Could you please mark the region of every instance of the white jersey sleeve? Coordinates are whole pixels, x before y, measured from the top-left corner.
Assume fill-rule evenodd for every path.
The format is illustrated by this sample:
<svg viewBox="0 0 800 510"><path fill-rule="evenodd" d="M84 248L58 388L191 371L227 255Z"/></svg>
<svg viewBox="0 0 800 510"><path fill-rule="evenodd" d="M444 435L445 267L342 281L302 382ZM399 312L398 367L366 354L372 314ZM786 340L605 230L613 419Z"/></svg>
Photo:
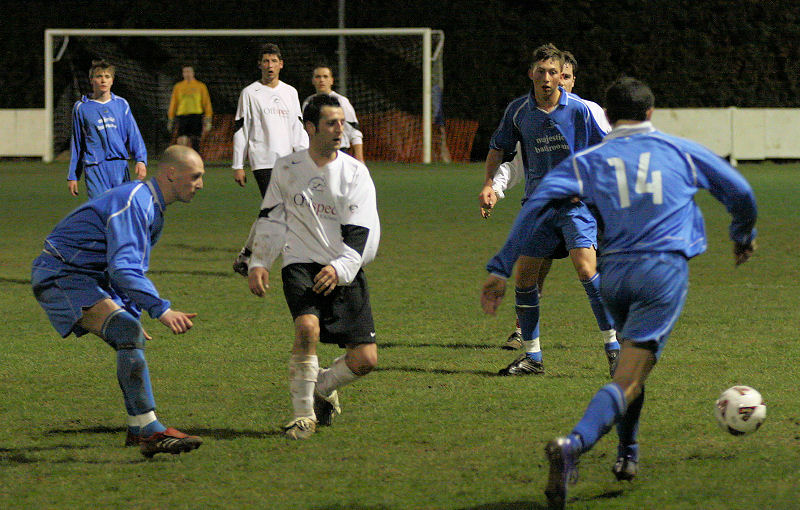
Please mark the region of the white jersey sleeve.
<svg viewBox="0 0 800 510"><path fill-rule="evenodd" d="M286 241L286 235L288 229L282 195L277 184L277 179L271 179L261 206L261 212L257 221L251 257L249 263L249 267L261 267L270 268L279 255Z"/></svg>
<svg viewBox="0 0 800 510"><path fill-rule="evenodd" d="M242 169L244 164L244 159L247 146L247 142L249 138L250 120L252 113L250 107L250 100L246 88L240 94L238 101L235 119L233 142L232 169Z"/></svg>
<svg viewBox="0 0 800 510"><path fill-rule="evenodd" d="M329 263L335 268L340 284L347 285L354 280L359 270L374 259L377 252L380 235L380 225L377 210L375 187L367 169L364 165L359 164L352 180L345 185L345 191L339 200L341 229L343 238L342 249L341 253Z"/></svg>
<svg viewBox="0 0 800 510"><path fill-rule="evenodd" d="M292 148L294 152L297 152L309 148L309 138L302 121L302 112L297 91L292 89L293 93L292 96L293 100L290 105L290 120L289 120L292 132Z"/></svg>
<svg viewBox="0 0 800 510"><path fill-rule="evenodd" d="M510 161L501 164L498 169L493 179L492 187L496 194L498 199L504 199L504 191L511 188L522 181L524 173L524 167L522 159L522 153L520 144L518 143L516 149L515 157Z"/></svg>
<svg viewBox="0 0 800 510"><path fill-rule="evenodd" d="M346 148L355 145L363 145L363 133L361 132L355 110L350 101L345 97L339 94L336 95L339 100L343 110L345 118L345 124L344 128L345 138L343 145Z"/></svg>

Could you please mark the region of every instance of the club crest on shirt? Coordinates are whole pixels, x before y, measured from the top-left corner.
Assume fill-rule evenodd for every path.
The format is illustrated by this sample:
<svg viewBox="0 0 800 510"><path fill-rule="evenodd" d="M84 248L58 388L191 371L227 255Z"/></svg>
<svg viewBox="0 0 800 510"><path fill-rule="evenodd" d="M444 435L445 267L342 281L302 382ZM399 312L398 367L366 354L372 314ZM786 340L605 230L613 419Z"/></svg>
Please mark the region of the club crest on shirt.
<svg viewBox="0 0 800 510"><path fill-rule="evenodd" d="M314 192L324 192L327 187L325 179L322 177L316 176L311 179L308 183L308 189Z"/></svg>

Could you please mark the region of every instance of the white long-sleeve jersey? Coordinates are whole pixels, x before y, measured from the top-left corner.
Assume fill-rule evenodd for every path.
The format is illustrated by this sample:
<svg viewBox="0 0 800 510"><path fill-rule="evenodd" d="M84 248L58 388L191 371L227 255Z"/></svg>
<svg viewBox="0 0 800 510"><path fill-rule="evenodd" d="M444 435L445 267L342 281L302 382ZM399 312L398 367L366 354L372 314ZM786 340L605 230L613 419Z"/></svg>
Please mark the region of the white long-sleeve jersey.
<svg viewBox="0 0 800 510"><path fill-rule="evenodd" d="M319 168L310 157L307 149L277 160L262 205L249 266L270 268L278 255L282 255L284 265L313 262L334 267L341 285L350 285L361 268L374 259L379 244L380 226L377 209L375 188L366 165L339 150L334 161Z"/></svg>
<svg viewBox="0 0 800 510"><path fill-rule="evenodd" d="M343 110L345 118L345 122L341 144L341 148L349 148L354 145L358 145L363 144L363 137L354 108L348 98L340 94L335 91L331 91L329 95L336 98L339 102ZM302 105L303 111L313 95L306 97Z"/></svg>
<svg viewBox="0 0 800 510"><path fill-rule="evenodd" d="M243 169L245 153L248 159L251 169L273 168L277 158L309 147L308 136L303 127L298 93L295 88L281 81L273 88L256 81L243 89L240 95L235 118L236 122L233 141L232 169Z"/></svg>

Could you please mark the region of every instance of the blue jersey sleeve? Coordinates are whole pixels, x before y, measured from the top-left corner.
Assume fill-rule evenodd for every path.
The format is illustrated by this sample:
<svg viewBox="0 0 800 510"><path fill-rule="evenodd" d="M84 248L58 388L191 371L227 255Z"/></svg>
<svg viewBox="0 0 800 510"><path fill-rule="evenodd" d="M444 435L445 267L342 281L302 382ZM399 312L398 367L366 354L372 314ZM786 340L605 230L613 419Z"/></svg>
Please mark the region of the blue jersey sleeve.
<svg viewBox="0 0 800 510"><path fill-rule="evenodd" d="M115 288L121 291L142 309L147 311L152 318L159 318L170 306L169 301L161 299L154 285L145 275L148 268L151 243L150 232L154 214L152 201L143 199L140 194L147 193L142 190L130 196L128 204L121 204L118 211L110 215L107 221L107 256L108 272Z"/></svg>
<svg viewBox="0 0 800 510"><path fill-rule="evenodd" d="M125 124L126 131L124 134L126 147L129 152L137 162L142 162L147 166L147 152L145 144L135 119L129 105L126 101Z"/></svg>
<svg viewBox="0 0 800 510"><path fill-rule="evenodd" d="M73 108L72 119L71 155L68 173L68 180L78 180L83 170L83 149L85 142L83 138L82 122L80 116L80 102L76 102Z"/></svg>
<svg viewBox="0 0 800 510"><path fill-rule="evenodd" d="M712 195L723 204L732 217L732 222L729 229L730 238L735 242L742 244L749 244L756 236L755 224L757 217L757 207L754 193L748 182L734 169L725 161L705 147L687 141L688 148L687 152L690 156L697 172L698 186L709 190Z"/></svg>
<svg viewBox="0 0 800 510"><path fill-rule="evenodd" d="M495 131L490 141L490 149L500 150L512 155L516 152L516 143L520 140L519 133L514 125L513 120L514 114L519 107L518 100L509 104L504 113L504 115L498 127Z"/></svg>
<svg viewBox="0 0 800 510"><path fill-rule="evenodd" d="M580 195L582 191L581 181L577 178L573 166L574 158L570 157L548 173L531 196L523 205L515 220L508 237L502 248L489 262L486 267L488 272L506 278L510 277L515 263L520 254L522 249L528 241L529 235L542 212L547 208L559 203L565 199Z"/></svg>

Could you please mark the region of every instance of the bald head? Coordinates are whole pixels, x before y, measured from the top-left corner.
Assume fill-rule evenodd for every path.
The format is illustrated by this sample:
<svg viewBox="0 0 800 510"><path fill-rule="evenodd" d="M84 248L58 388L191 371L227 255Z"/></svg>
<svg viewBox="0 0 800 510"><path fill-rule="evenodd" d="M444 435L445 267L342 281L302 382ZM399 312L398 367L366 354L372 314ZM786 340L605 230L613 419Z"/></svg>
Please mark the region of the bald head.
<svg viewBox="0 0 800 510"><path fill-rule="evenodd" d="M200 155L191 147L180 145L172 145L166 149L159 160L158 173L155 178L158 183L167 204L177 201L190 202L196 192L203 187L204 164Z"/></svg>

